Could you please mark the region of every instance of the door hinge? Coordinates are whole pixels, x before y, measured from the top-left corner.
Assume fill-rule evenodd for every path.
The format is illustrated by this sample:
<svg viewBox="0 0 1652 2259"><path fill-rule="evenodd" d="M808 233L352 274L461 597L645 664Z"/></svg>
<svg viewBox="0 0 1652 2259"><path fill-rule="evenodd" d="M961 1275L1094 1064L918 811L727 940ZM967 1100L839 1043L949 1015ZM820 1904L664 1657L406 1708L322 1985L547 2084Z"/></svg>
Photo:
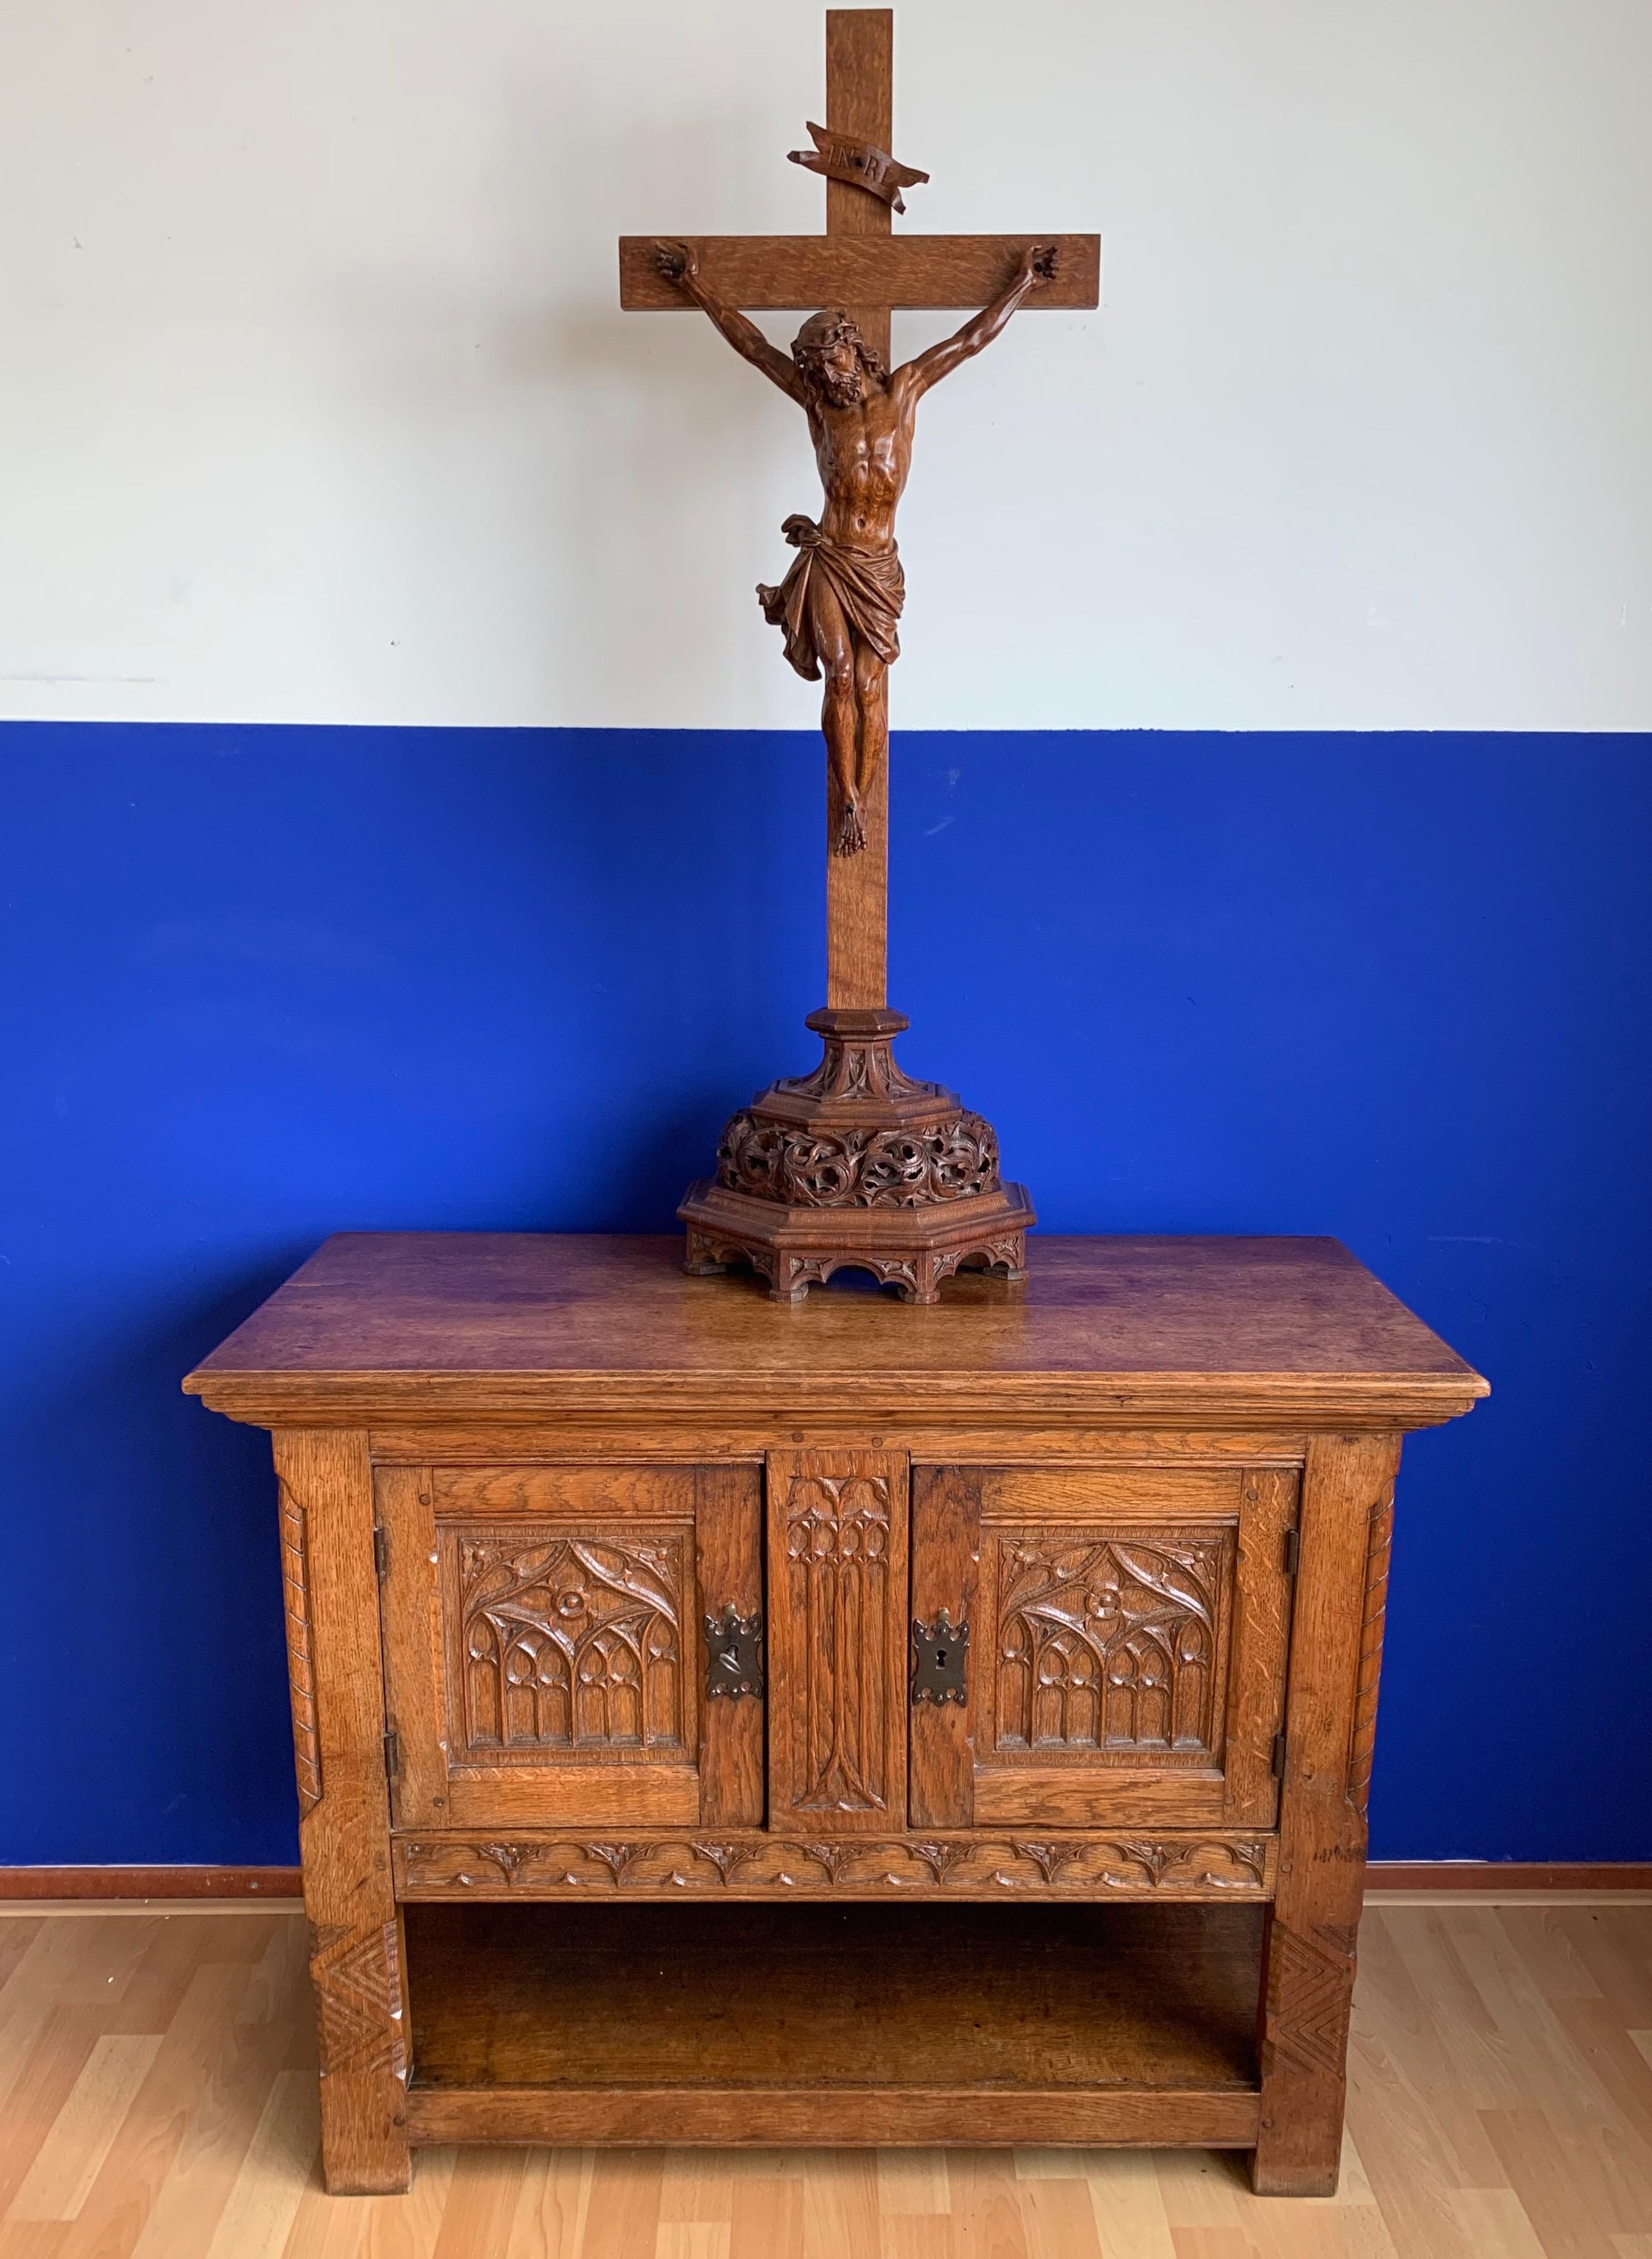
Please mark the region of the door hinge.
<svg viewBox="0 0 1652 2259"><path fill-rule="evenodd" d="M374 1524L373 1540L375 1571L378 1578L381 1583L388 1576L388 1538L386 1530L382 1525Z"/></svg>
<svg viewBox="0 0 1652 2259"><path fill-rule="evenodd" d="M910 1703L915 1707L922 1702L967 1704L967 1664L971 1627L966 1620L954 1625L945 1607L930 1625L915 1619L911 1632Z"/></svg>
<svg viewBox="0 0 1652 2259"><path fill-rule="evenodd" d="M763 1617L759 1612L744 1619L730 1602L719 1616L706 1615L702 1620L706 1652L705 1691L708 1699L718 1697L762 1696L765 1690L764 1671Z"/></svg>
<svg viewBox="0 0 1652 2259"><path fill-rule="evenodd" d="M386 1728L383 1737L384 1761L387 1778L394 1780L399 1770L399 1740L396 1729L392 1727Z"/></svg>
<svg viewBox="0 0 1652 2259"><path fill-rule="evenodd" d="M1283 1781L1285 1773L1287 1741L1285 1733L1282 1730L1273 1738L1271 1758L1271 1770L1273 1778Z"/></svg>
<svg viewBox="0 0 1652 2259"><path fill-rule="evenodd" d="M1290 1528L1284 1533L1284 1573L1293 1578L1299 1572L1300 1547L1300 1532L1296 1528Z"/></svg>

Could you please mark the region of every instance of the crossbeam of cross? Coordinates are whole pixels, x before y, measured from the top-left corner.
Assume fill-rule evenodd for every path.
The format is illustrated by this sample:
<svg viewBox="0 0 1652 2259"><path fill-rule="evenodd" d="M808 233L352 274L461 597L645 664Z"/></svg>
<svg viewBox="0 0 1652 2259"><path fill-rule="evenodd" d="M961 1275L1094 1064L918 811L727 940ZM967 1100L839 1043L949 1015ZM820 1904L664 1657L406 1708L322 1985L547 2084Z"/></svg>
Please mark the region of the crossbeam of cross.
<svg viewBox="0 0 1652 2259"><path fill-rule="evenodd" d="M949 310L982 306L1006 288L1030 243L1057 246L1054 278L1026 303L1029 310L1087 309L1099 304L1100 239L1096 235L894 235L887 196L851 177L828 176L825 236L677 238L696 253L702 279L723 300L748 311L844 306L887 367L892 310ZM855 855L828 854L828 1004L836 1007L882 1007L887 1000L887 748L866 782L862 809L866 850ZM828 133L886 153L893 141L893 12L884 9L833 9L826 16L826 126ZM624 310L682 311L692 303L660 269L658 236L620 239L621 304ZM828 793L829 845L836 820ZM906 182L918 176L895 167Z"/></svg>

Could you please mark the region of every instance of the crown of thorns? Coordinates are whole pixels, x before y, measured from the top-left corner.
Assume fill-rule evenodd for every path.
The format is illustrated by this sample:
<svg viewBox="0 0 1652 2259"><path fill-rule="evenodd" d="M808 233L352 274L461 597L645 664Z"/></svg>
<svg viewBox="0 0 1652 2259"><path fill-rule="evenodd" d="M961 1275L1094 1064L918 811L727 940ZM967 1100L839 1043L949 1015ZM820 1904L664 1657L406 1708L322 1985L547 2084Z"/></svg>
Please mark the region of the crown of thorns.
<svg viewBox="0 0 1652 2259"><path fill-rule="evenodd" d="M792 357L799 367L806 369L819 363L832 347L844 341L852 345L867 374L880 378L884 373L881 360L845 310L834 309L813 315L801 327L792 345Z"/></svg>

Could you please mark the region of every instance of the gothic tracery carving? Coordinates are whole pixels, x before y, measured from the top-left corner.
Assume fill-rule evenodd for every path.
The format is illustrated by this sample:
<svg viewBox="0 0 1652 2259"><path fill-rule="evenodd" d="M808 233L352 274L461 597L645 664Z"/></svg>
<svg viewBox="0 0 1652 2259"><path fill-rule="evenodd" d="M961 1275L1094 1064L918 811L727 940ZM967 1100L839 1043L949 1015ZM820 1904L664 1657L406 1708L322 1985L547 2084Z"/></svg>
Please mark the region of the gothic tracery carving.
<svg viewBox="0 0 1652 2259"><path fill-rule="evenodd" d="M466 1536L459 1546L459 1735L464 1752L497 1761L501 1754L603 1753L620 1748L656 1756L680 1756L687 1740L681 1632L685 1571L684 1536L676 1534L569 1537L524 1545L518 1537Z"/></svg>
<svg viewBox="0 0 1652 2259"><path fill-rule="evenodd" d="M789 1124L743 1111L726 1123L717 1151L718 1180L726 1189L788 1205L805 1207L914 1207L990 1193L1000 1188L998 1140L990 1124L974 1113L962 1111L940 1124L875 1130Z"/></svg>
<svg viewBox="0 0 1652 2259"><path fill-rule="evenodd" d="M886 1773L886 1710L891 1696L885 1664L892 1503L889 1480L882 1475L855 1474L843 1477L799 1476L792 1483L786 1518L787 1558L809 1694L794 1724L800 1739L801 1792L794 1799L797 1809L870 1811L885 1809L890 1790Z"/></svg>
<svg viewBox="0 0 1652 2259"><path fill-rule="evenodd" d="M1230 1540L1226 1532L1186 1533L1178 1543L1149 1543L1133 1537L1041 1531L999 1540L996 1748L1000 1751L1205 1751L1214 1749L1218 1716L1217 1647Z"/></svg>

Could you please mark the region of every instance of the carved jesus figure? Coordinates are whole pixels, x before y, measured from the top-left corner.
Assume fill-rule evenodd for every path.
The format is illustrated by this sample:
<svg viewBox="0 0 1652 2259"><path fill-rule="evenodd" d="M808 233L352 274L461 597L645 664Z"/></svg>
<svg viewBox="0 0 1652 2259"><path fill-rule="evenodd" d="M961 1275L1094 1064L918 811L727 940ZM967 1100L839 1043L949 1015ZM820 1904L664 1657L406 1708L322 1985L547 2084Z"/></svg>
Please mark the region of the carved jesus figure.
<svg viewBox="0 0 1652 2259"><path fill-rule="evenodd" d="M995 338L1029 294L1055 275L1055 247L1029 246L1007 289L949 337L888 374L845 310L828 309L805 321L787 356L756 325L704 284L689 246L662 241L656 248L660 270L706 312L730 345L804 410L826 498L820 521L790 515L780 530L800 553L780 584L756 591L766 619L783 631L787 659L806 680L825 680L822 723L839 800L838 854L853 853L865 844L860 804L887 739L887 672L899 654L898 624L904 601L904 581L894 537L896 509L908 476L917 403L928 389Z"/></svg>

